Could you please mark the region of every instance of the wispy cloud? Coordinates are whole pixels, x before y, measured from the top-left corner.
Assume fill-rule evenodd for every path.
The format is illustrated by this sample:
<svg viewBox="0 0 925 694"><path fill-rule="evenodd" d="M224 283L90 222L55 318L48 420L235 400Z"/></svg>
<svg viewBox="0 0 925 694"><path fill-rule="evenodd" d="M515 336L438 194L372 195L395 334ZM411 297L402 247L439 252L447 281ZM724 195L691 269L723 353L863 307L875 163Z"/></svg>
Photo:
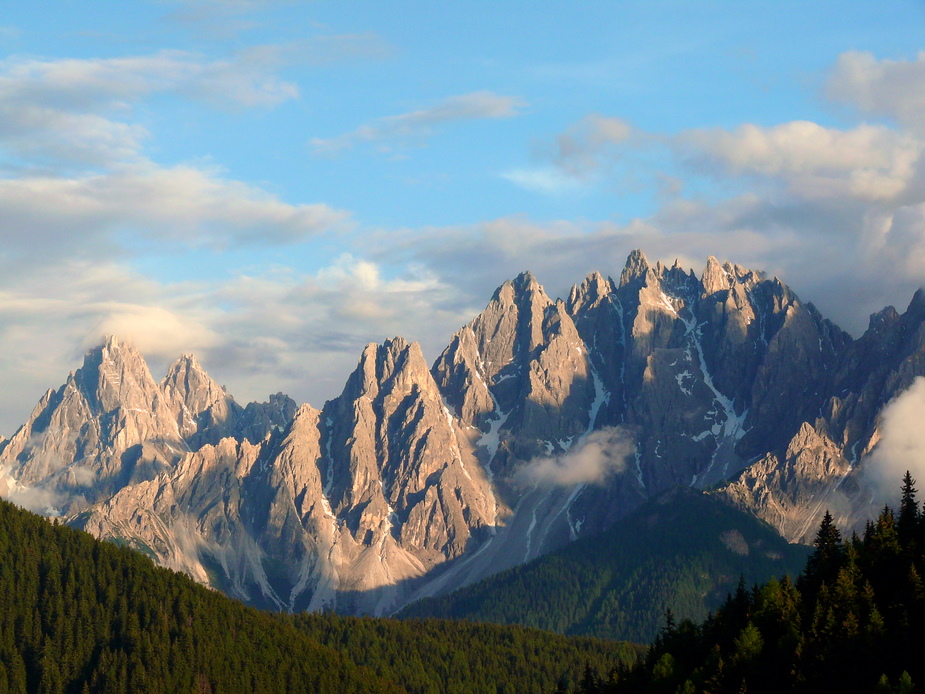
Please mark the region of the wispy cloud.
<svg viewBox="0 0 925 694"><path fill-rule="evenodd" d="M271 107L298 97L298 87L274 75L272 62L259 51L253 50L230 60L206 60L203 56L181 51L162 51L152 55L104 59L61 59L11 58L0 62L0 147L27 162L82 164L96 166L137 159L149 134L143 126L130 122L133 107L144 97L160 92L171 92L218 105L240 107Z"/></svg>
<svg viewBox="0 0 925 694"><path fill-rule="evenodd" d="M17 56L0 61L0 147L28 162L67 162L96 166L138 158L150 134L146 128L132 121L133 110L142 99L158 93L171 93L221 108L271 108L299 98L299 86L277 74L288 65L321 65L356 57L366 58L387 56L392 49L375 34L322 35L289 43L251 46L228 57L213 60L189 51L167 50L145 55L98 59L49 59Z"/></svg>
<svg viewBox="0 0 925 694"><path fill-rule="evenodd" d="M534 459L519 469L517 475L521 483L533 483L543 486L570 486L578 484L599 484L604 482L608 476L621 473L626 469L626 460L634 451L634 440L621 427L606 427L592 432L584 439L578 442L567 452L559 456Z"/></svg>
<svg viewBox="0 0 925 694"><path fill-rule="evenodd" d="M163 51L151 55L104 59L60 59L13 58L0 62L0 153L6 153L9 176L0 179L0 239L20 264L27 254L36 263L35 243L45 243L41 263L54 254L74 253L84 257L112 258L121 251L115 236L123 234L184 246L225 246L250 243L291 243L328 229L345 227L349 214L322 204L290 204L258 187L225 177L219 169L192 165L159 166L146 156L145 146L151 135L145 127L132 122L134 107L146 97L163 91L212 102L231 103L248 107L268 107L298 96L296 85L280 80L274 72L280 64L309 49L303 44L280 47L257 46L227 60L209 60L189 52Z"/></svg>
<svg viewBox="0 0 925 694"><path fill-rule="evenodd" d="M487 90L449 97L428 107L397 115L382 118L362 126L351 132L330 139L314 138L310 143L316 154L330 156L339 154L360 144L381 143L386 146L404 145L425 142L438 127L455 122L488 119L510 118L516 116L526 103L518 97L501 95Z"/></svg>
<svg viewBox="0 0 925 694"><path fill-rule="evenodd" d="M206 246L217 248L250 243L272 244L291 243L326 230L342 228L349 222L349 213L321 204L290 204L256 187L223 178L218 172L183 166L165 168L145 163L140 165L117 167L108 172L71 178L49 177L28 177L0 180L0 237L8 251L34 254L37 242L44 243L43 263L52 255L76 254L82 257L111 257L120 251L117 236L122 233L183 247Z"/></svg>
<svg viewBox="0 0 925 694"><path fill-rule="evenodd" d="M919 131L925 128L925 51L921 52L912 60L901 60L877 59L871 52L850 51L840 55L825 85L825 94L831 99L848 104L858 109L862 114L892 117L904 125Z"/></svg>
<svg viewBox="0 0 925 694"><path fill-rule="evenodd" d="M628 142L633 136L635 131L629 123L622 119L594 113L589 115L556 137L551 157L552 162L565 172L577 178L584 178L602 167L604 158L618 155L616 147Z"/></svg>
<svg viewBox="0 0 925 694"><path fill-rule="evenodd" d="M266 68L275 65L266 59L268 52L277 52L271 47L255 47L230 58L219 60L210 60L199 54L186 51L166 50L147 55L99 59L58 59L10 58L0 63L0 88L5 96L48 107L90 111L102 108L124 108L143 95L162 91L185 90L192 94L203 93L214 99L220 94L231 103L273 105L292 98L297 94L295 85L279 81L274 75L267 73ZM254 92L266 94L258 100L253 97Z"/></svg>
<svg viewBox="0 0 925 694"><path fill-rule="evenodd" d="M559 134L548 144L539 146L535 158L539 162L532 167L514 169L503 173L502 177L529 191L554 195L581 190L604 171L609 171L624 155L629 147L638 146L644 135L623 119L591 113Z"/></svg>

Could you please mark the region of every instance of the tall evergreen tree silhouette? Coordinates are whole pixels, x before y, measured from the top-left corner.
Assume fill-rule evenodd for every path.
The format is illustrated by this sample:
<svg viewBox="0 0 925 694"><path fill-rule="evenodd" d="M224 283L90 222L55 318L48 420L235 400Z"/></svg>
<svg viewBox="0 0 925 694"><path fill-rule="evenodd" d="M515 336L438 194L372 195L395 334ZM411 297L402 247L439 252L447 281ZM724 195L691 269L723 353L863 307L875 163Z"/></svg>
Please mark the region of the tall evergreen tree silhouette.
<svg viewBox="0 0 925 694"><path fill-rule="evenodd" d="M915 481L908 469L903 478L898 524L897 528L901 542L905 544L915 537L919 519L919 511L916 496Z"/></svg>
<svg viewBox="0 0 925 694"><path fill-rule="evenodd" d="M805 570L799 581L799 587L801 591L807 589L815 591L824 583L831 585L837 577L843 563L844 551L841 535L829 510L826 510L813 544L815 550L807 561Z"/></svg>

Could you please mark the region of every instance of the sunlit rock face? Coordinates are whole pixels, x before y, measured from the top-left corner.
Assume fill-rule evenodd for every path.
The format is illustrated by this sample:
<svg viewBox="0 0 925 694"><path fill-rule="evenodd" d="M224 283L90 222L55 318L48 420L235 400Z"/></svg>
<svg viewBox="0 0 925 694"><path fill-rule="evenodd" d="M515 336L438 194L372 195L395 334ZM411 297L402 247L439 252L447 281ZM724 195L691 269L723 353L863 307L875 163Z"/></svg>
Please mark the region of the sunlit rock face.
<svg viewBox="0 0 925 694"><path fill-rule="evenodd" d="M417 344L399 337L366 347L340 395L317 409L277 393L263 403L238 404L191 355L181 355L158 384L137 350L113 337L88 353L81 368L41 399L29 419L10 439L0 440L0 493L41 512L58 515L98 536L126 543L171 567L253 604L284 610L331 609L352 613L387 614L419 596L438 595L600 531L656 495L678 486L704 488L770 522L788 540L806 542L827 507L848 527L864 522L872 497L863 472L881 436L883 407L925 373L925 293L919 291L903 315L890 308L872 317L869 331L855 342L776 278L710 257L701 273L649 261L641 251L632 251L617 279L595 272L573 287L565 300L551 298L528 271L499 286L481 313L455 334L430 367Z"/></svg>

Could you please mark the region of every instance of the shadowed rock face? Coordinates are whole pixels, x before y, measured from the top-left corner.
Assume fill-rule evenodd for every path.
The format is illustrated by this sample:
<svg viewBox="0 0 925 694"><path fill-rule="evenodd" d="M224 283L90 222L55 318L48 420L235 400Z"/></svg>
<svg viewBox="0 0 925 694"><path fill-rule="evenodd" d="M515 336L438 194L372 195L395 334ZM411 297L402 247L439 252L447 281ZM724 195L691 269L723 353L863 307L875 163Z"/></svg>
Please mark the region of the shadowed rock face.
<svg viewBox="0 0 925 694"><path fill-rule="evenodd" d="M808 542L812 540L820 516L828 508L841 528L858 529L878 511L875 495L864 485L865 459L881 438L881 413L887 404L911 386L916 377L925 375L925 291L919 289L903 315L890 306L871 317L869 328L861 338L844 346L828 371L821 390L823 396L817 417L808 417L784 449L771 452L721 491L737 504L771 523L789 541Z"/></svg>
<svg viewBox="0 0 925 694"><path fill-rule="evenodd" d="M872 317L870 330L855 342L775 278L710 257L701 275L651 262L634 250L617 281L593 272L562 300L552 300L529 272L499 286L484 310L457 333L429 369L418 345L398 338L367 346L340 396L315 409L280 394L242 408L188 355L181 356L158 385L137 351L113 338L87 354L82 367L40 401L29 420L10 440L0 440L1 485L13 499L68 515L71 522L101 537L118 538L152 555L157 561L255 604L289 610L333 608L355 613L387 613L420 596L440 594L602 530L646 501L675 486L717 487L720 496L768 521L790 540L810 540L819 516L829 507L844 524L864 522L868 501L858 470L878 439L881 408L925 372L925 293L919 292L902 316L890 307Z"/></svg>

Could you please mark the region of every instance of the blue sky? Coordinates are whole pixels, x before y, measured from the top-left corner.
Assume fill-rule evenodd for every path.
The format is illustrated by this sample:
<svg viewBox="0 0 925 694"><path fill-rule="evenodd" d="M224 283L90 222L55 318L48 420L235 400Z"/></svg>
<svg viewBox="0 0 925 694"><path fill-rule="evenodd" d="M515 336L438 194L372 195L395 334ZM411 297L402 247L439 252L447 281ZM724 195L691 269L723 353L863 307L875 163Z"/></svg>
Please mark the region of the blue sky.
<svg viewBox="0 0 925 694"><path fill-rule="evenodd" d="M180 352L192 352L242 402L281 390L317 406L338 393L364 344L397 334L420 341L431 360L502 281L530 268L554 297L593 270L617 276L630 249L701 270L709 254L777 275L856 336L872 312L889 303L903 309L925 274L925 2L260 2L255 0L168 2L11 2L4 3L0 23L0 434L11 435L46 388L58 385L105 332L134 341L149 359L156 379Z"/></svg>

